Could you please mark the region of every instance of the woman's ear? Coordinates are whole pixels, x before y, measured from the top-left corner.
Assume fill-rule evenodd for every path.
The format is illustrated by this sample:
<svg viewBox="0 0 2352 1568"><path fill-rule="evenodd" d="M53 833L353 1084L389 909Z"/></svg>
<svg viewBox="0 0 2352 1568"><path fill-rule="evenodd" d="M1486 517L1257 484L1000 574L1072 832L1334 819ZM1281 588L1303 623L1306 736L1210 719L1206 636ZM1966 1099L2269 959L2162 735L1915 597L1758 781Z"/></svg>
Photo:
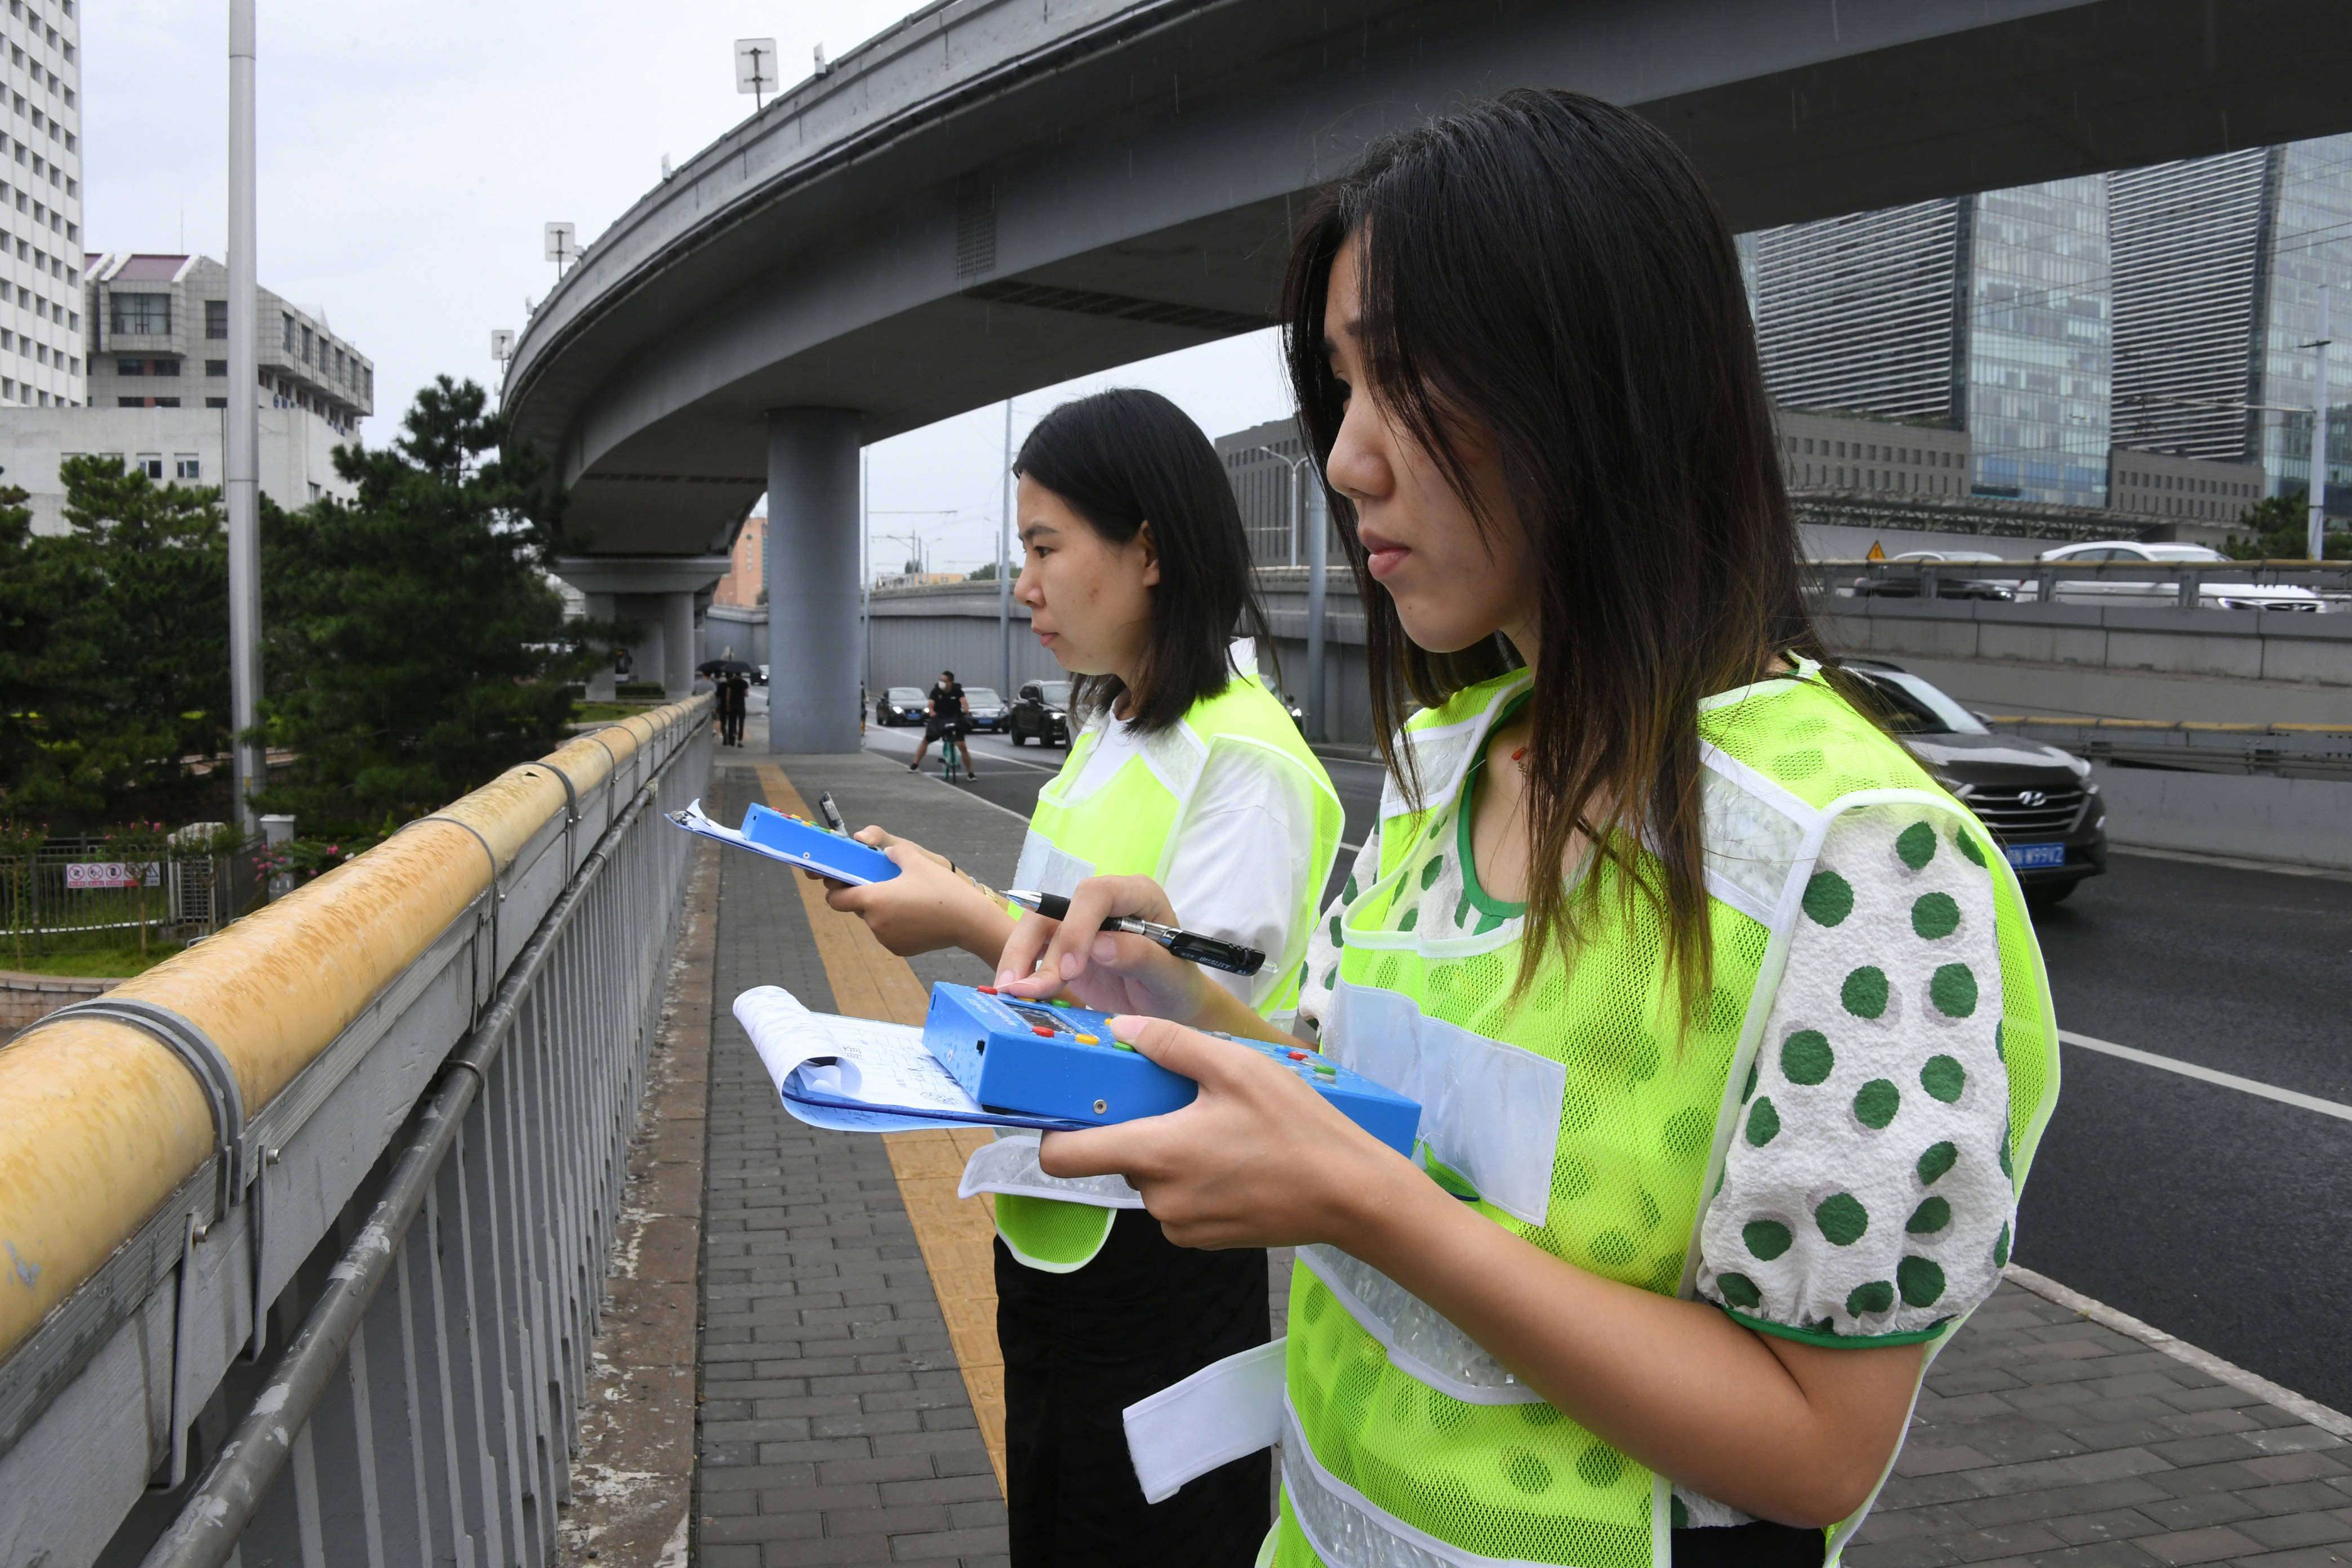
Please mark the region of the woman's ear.
<svg viewBox="0 0 2352 1568"><path fill-rule="evenodd" d="M1156 587L1160 580L1160 562L1150 523L1146 520L1139 525L1138 531L1130 543L1130 548L1140 549L1142 567L1141 583L1148 587Z"/></svg>

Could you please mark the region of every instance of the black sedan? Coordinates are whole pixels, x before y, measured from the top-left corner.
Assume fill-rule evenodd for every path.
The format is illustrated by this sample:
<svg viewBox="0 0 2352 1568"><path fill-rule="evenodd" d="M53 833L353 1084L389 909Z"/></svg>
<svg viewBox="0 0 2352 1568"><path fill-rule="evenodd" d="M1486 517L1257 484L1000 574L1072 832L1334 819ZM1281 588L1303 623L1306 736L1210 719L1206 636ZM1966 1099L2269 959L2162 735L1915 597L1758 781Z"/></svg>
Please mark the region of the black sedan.
<svg viewBox="0 0 2352 1568"><path fill-rule="evenodd" d="M2003 848L2032 906L2045 907L2063 901L2081 880L2105 872L2107 857L2104 801L2087 763L2059 748L2013 736L1993 733L1969 710L1924 679L1882 660L1847 659L1841 667L1863 684L1883 722L1976 814Z"/></svg>
<svg viewBox="0 0 2352 1568"><path fill-rule="evenodd" d="M1006 727L1013 743L1017 746L1034 739L1042 744L1068 746L1071 737L1068 711L1071 697L1071 683L1067 679L1024 682L1013 704Z"/></svg>
<svg viewBox="0 0 2352 1568"><path fill-rule="evenodd" d="M876 703L875 717L877 724L887 727L921 724L925 722L928 710L928 696L922 689L912 687L890 687Z"/></svg>

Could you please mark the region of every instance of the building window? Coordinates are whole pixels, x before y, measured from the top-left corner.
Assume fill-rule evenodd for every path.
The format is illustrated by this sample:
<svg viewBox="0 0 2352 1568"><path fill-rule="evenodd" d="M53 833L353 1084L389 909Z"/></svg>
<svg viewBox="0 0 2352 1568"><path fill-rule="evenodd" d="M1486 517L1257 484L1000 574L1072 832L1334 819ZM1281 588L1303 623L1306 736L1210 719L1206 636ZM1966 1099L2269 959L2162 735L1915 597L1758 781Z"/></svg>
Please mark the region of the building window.
<svg viewBox="0 0 2352 1568"><path fill-rule="evenodd" d="M143 359L131 358L120 358L116 363L116 372L118 375L128 376L142 375L146 374L146 363Z"/></svg>
<svg viewBox="0 0 2352 1568"><path fill-rule="evenodd" d="M160 376L177 377L181 373L182 361L174 359L157 359L152 362L152 374Z"/></svg>
<svg viewBox="0 0 2352 1568"><path fill-rule="evenodd" d="M161 480L163 477L163 458L159 454L139 454L134 462L135 468L151 479Z"/></svg>
<svg viewBox="0 0 2352 1568"><path fill-rule="evenodd" d="M130 408L139 408L146 406L146 401L143 397L125 395L118 397L118 407Z"/></svg>
<svg viewBox="0 0 2352 1568"><path fill-rule="evenodd" d="M154 406L167 408L179 408L182 405L181 398L174 396L168 397L159 397L153 400Z"/></svg>
<svg viewBox="0 0 2352 1568"><path fill-rule="evenodd" d="M116 293L111 295L111 332L124 335L164 335L170 332L170 296L166 294L132 294Z"/></svg>
<svg viewBox="0 0 2352 1568"><path fill-rule="evenodd" d="M205 406L209 409L226 409L229 404L226 396L207 396L205 401Z"/></svg>
<svg viewBox="0 0 2352 1568"><path fill-rule="evenodd" d="M228 301L225 300L206 300L205 303L205 336L209 340L226 340L228 334L227 318L228 314Z"/></svg>
<svg viewBox="0 0 2352 1568"><path fill-rule="evenodd" d="M284 352L290 356L296 352L297 342L295 322L290 314L282 314L283 341L282 345Z"/></svg>
<svg viewBox="0 0 2352 1568"><path fill-rule="evenodd" d="M313 363L314 338L311 329L306 326L301 329L301 338L300 359L307 364Z"/></svg>
<svg viewBox="0 0 2352 1568"><path fill-rule="evenodd" d="M194 480L201 479L201 465L199 457L192 454L176 454L174 462L175 477L180 479Z"/></svg>
<svg viewBox="0 0 2352 1568"><path fill-rule="evenodd" d="M225 360L205 360L205 374L208 377L226 377L228 373L228 362Z"/></svg>

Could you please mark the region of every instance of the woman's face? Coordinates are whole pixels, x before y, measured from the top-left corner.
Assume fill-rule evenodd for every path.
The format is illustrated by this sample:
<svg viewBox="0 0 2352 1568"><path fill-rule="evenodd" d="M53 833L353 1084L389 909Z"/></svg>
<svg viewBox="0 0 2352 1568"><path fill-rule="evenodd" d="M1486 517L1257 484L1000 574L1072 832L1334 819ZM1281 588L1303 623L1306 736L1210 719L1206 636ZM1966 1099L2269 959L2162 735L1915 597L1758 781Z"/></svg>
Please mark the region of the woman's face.
<svg viewBox="0 0 2352 1568"><path fill-rule="evenodd" d="M1331 486L1353 502L1371 574L1391 596L1404 630L1416 645L1433 653L1455 652L1501 630L1533 663L1536 599L1531 559L1509 499L1494 444L1482 428L1458 428L1453 437L1490 519L1491 540L1483 533L1431 456L1381 408L1372 395L1360 331L1359 242L1351 237L1336 255L1329 275L1324 330L1330 370L1349 394L1326 472Z"/></svg>
<svg viewBox="0 0 2352 1568"><path fill-rule="evenodd" d="M1031 611L1033 631L1063 668L1076 675L1116 675L1129 685L1148 641L1160 569L1149 521L1124 545L1110 543L1054 492L1024 475L1017 485L1017 518L1025 559L1013 592Z"/></svg>

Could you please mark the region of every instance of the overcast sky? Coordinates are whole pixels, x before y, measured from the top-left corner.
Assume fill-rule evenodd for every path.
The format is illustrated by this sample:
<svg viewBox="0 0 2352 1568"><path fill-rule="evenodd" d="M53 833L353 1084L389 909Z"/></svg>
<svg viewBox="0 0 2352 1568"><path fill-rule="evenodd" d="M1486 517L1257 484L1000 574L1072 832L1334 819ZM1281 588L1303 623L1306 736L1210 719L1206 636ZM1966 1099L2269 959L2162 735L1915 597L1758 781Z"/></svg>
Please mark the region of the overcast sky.
<svg viewBox="0 0 2352 1568"><path fill-rule="evenodd" d="M752 100L733 91L732 40L772 35L788 72L803 74L817 42L835 58L908 12L903 0L619 3L614 0L343 0L330 4L258 0L259 277L263 285L324 317L376 364L377 414L362 427L369 443L390 441L415 389L443 373L495 384L489 331L523 325L525 300L543 297L554 276L541 247L544 221L571 220L585 242L657 182L663 154L680 163L749 112ZM87 249L226 252L226 0L105 0L83 7L83 147ZM1001 492L1003 412L1001 404L877 445L871 457L876 532L924 532L936 565L959 569L992 557ZM1143 384L1167 393L1214 436L1289 412L1269 333L1255 333L1018 399L1015 435L1066 395L1102 384Z"/></svg>

